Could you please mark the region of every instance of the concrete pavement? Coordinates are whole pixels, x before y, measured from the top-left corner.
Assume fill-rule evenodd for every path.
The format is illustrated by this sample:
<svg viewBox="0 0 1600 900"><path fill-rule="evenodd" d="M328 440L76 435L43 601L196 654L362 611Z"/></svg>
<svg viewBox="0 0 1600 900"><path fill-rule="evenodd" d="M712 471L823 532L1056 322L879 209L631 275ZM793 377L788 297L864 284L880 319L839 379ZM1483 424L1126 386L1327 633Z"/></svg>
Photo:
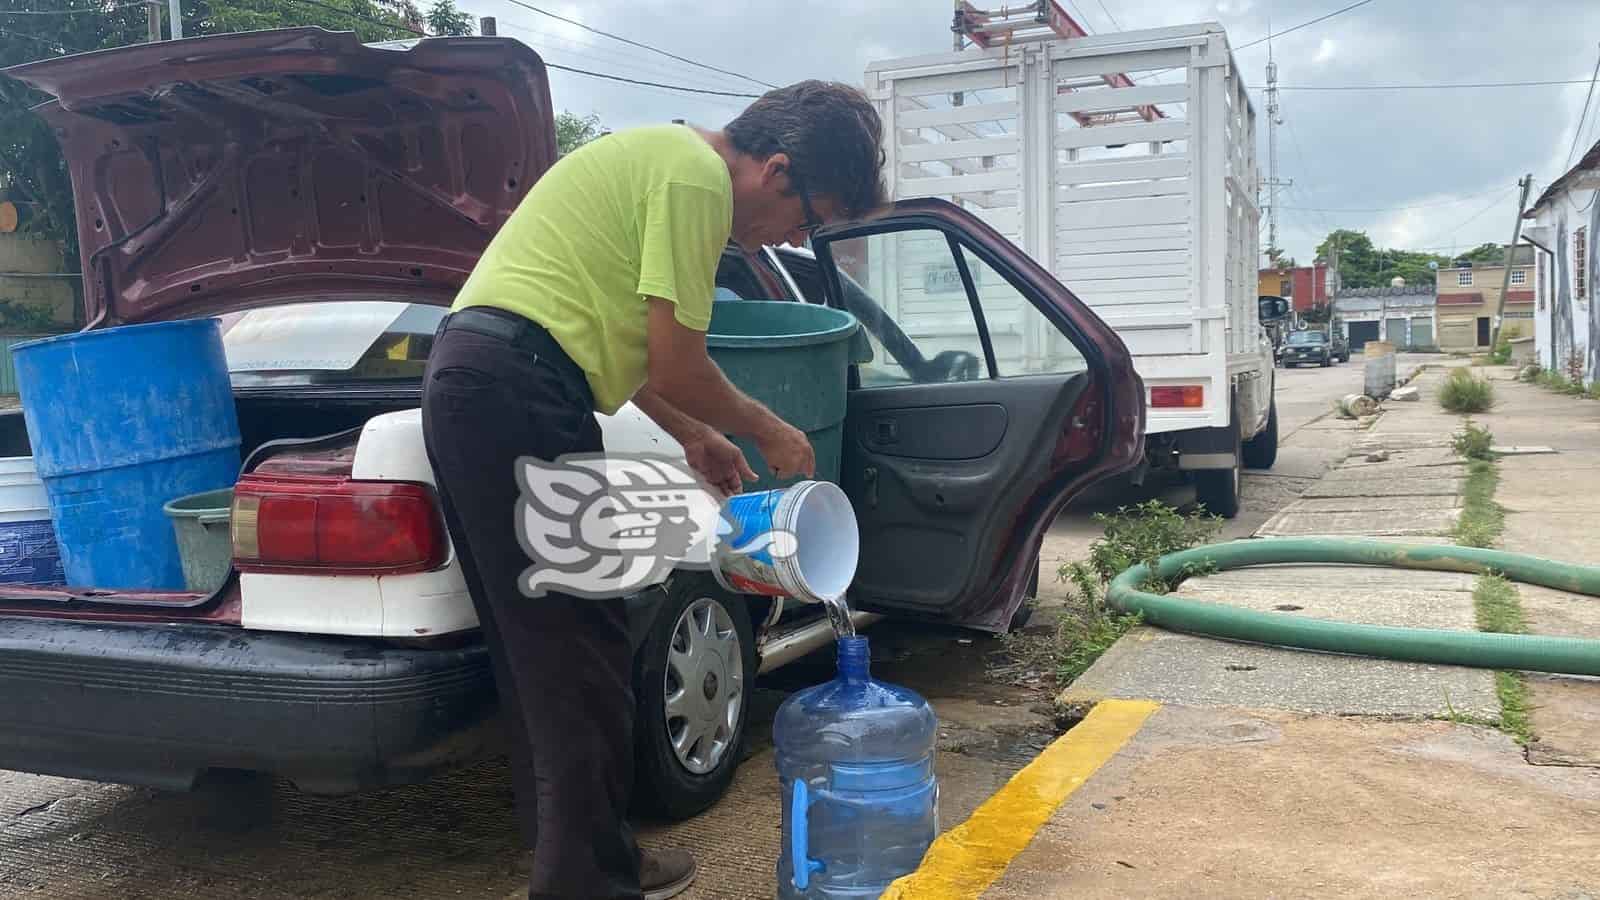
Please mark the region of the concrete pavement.
<svg viewBox="0 0 1600 900"><path fill-rule="evenodd" d="M1340 896L1589 897L1600 895L1600 759L1600 680L1530 675L1535 739L1526 750L1501 731L1458 722L1462 716L1498 715L1490 673L1240 645L1138 628L1064 695L1079 702L1105 697L1154 697L1167 700L1109 760L1088 773L982 896L991 898ZM1599 560L1600 405L1504 381L1510 370L1497 370L1500 406L1473 419L1493 429L1497 444L1552 444L1559 454L1503 458L1498 501L1508 510L1504 548L1578 562ZM1471 628L1470 579L1450 574L1340 568L1270 567L1192 580L1179 593L1256 608L1302 607L1297 614L1401 625ZM1421 378L1422 403L1390 405L1374 427L1351 441L1351 454L1334 473L1380 465L1391 479L1438 480L1421 469L1452 467L1437 448L1462 419L1439 410L1431 395L1441 373ZM1425 494L1398 505L1365 493L1377 471L1320 481L1349 486L1308 492L1273 522L1294 530L1326 510L1373 501L1370 518L1382 532L1388 519L1454 510ZM1523 606L1534 632L1600 637L1600 601L1521 585ZM1389 461L1367 463L1366 453L1389 446ZM1442 519L1423 540L1445 541Z"/></svg>

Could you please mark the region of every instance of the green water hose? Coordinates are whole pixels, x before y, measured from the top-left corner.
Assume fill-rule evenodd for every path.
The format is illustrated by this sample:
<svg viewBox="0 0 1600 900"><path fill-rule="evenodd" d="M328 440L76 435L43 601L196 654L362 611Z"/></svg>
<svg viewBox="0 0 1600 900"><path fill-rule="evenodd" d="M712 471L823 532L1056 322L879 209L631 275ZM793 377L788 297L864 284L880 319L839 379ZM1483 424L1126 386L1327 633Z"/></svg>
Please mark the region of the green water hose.
<svg viewBox="0 0 1600 900"><path fill-rule="evenodd" d="M1153 577L1170 584L1190 573L1227 570L1266 564L1347 564L1470 573L1497 572L1512 580L1590 596L1600 596L1600 567L1565 563L1510 552L1444 545L1401 544L1357 539L1255 539L1205 546L1170 554L1156 561L1154 573L1141 563L1115 577L1107 592L1108 605L1122 612L1140 614L1144 622L1171 630L1239 641L1408 661L1498 669L1600 676L1600 640L1367 625L1248 610L1176 596L1152 594L1139 589Z"/></svg>

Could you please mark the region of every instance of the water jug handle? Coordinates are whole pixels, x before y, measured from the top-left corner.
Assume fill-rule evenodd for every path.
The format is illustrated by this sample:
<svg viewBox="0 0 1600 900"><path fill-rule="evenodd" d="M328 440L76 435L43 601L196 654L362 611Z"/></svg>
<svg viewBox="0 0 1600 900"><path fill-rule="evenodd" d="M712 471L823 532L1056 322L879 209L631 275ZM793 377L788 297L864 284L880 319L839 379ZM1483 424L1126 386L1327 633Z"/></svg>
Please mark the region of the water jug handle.
<svg viewBox="0 0 1600 900"><path fill-rule="evenodd" d="M810 874L824 869L824 863L808 858L808 826L809 800L807 784L797 777L793 782L790 811L791 817L790 849L794 887L802 892L808 888Z"/></svg>
<svg viewBox="0 0 1600 900"><path fill-rule="evenodd" d="M231 522L231 511L223 511L225 512L203 514L197 517L197 523L203 526L208 526L222 524L227 524Z"/></svg>

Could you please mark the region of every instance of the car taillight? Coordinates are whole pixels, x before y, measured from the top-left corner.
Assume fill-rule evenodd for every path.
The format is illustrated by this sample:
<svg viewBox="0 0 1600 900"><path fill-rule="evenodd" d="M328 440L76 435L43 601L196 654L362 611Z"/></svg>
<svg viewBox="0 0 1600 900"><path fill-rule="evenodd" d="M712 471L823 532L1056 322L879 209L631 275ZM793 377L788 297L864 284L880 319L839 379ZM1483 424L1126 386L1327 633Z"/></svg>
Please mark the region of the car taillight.
<svg viewBox="0 0 1600 900"><path fill-rule="evenodd" d="M1155 386L1150 388L1150 404L1152 408L1203 408L1203 387L1199 385L1181 385L1179 386Z"/></svg>
<svg viewBox="0 0 1600 900"><path fill-rule="evenodd" d="M425 485L399 482L360 481L337 475L269 474L251 473L241 477L235 487L232 514L233 563L240 572L286 572L332 574L401 574L439 567L449 554L447 534L432 490Z"/></svg>

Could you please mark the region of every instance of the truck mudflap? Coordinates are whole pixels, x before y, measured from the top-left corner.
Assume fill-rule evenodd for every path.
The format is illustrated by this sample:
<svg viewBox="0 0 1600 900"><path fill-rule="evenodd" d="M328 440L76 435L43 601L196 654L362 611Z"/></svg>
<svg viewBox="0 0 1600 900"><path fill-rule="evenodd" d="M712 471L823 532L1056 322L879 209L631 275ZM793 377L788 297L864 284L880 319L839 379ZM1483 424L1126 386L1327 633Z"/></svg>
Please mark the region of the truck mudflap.
<svg viewBox="0 0 1600 900"><path fill-rule="evenodd" d="M219 625L93 623L0 616L0 762L1 769L188 790L207 769L239 769L274 773L313 793L340 793L423 780L434 773L490 756L499 751L496 698L487 651L480 641L450 649L397 648L369 641L296 634L257 632Z"/></svg>

